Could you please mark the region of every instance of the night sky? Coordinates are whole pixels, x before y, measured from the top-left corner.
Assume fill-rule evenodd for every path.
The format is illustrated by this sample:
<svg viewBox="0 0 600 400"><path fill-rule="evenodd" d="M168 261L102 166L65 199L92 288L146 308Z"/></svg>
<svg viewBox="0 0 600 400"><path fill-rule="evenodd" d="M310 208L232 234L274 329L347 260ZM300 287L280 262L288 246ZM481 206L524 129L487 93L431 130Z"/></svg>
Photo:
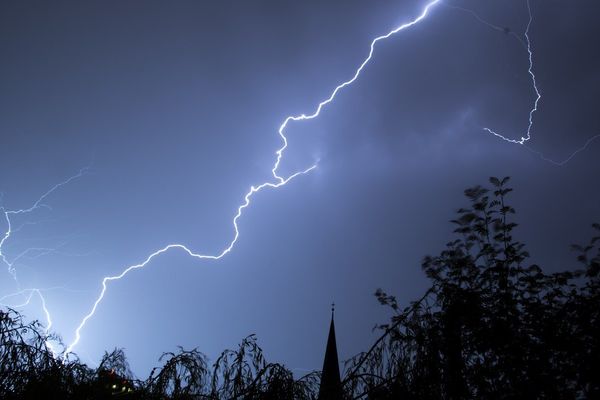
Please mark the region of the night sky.
<svg viewBox="0 0 600 400"><path fill-rule="evenodd" d="M600 132L599 4L596 0L531 0L532 21L529 33L538 88L542 95L526 147L501 140L481 129L487 126L514 140L524 136L535 97L523 35L529 18L526 1L442 0L421 22L377 44L373 57L355 83L343 89L315 120L290 123L286 132L289 142L278 172L284 177L318 162L317 168L282 187L258 192L239 220L240 236L231 253L217 261L195 259L175 248L111 284L94 316L86 323L74 352L93 366L105 350L124 346L134 372L145 377L163 351L197 347L213 360L221 350L234 346L246 335L256 333L268 359L284 363L296 372L321 368L332 302L336 303L336 327L341 361L369 347L376 336L371 329L391 316L372 295L380 286L406 304L429 286L419 266L424 255L438 253L451 238L453 212L466 203L462 193L467 186L486 183L489 176L511 176L518 227L515 238L525 241L534 261L550 272L577 267L568 245L588 241L591 223L600 219L600 137L560 167L544 158L561 163ZM274 181L271 171L281 140L276 131L287 116L313 112L338 84L350 79L367 55L373 38L417 17L428 2L403 0L319 1L314 0L188 1L131 1L5 1L0 3L0 186L4 211L30 208L43 193L89 166L85 174L52 192L33 212L11 216L13 233L2 245L2 254L14 264L20 288L4 265L0 275L0 297L26 288L41 288L53 320L53 330L70 344L75 330L100 293L102 277L117 274L168 244L180 243L201 254L219 254L234 237L232 219L250 186ZM45 319L38 296L33 296L29 305L19 309L29 318ZM3 303L14 306L26 300L27 295L4 298ZM8 229L5 219L0 220L2 233Z"/></svg>

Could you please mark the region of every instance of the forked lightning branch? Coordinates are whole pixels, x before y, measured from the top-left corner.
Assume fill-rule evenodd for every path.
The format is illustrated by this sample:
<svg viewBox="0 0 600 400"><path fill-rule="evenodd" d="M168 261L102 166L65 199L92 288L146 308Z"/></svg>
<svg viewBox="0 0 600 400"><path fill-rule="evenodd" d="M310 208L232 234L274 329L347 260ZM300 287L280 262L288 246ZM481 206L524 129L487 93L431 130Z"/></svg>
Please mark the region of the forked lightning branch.
<svg viewBox="0 0 600 400"><path fill-rule="evenodd" d="M298 122L317 118L328 104L332 102L343 89L351 85L360 77L361 73L373 58L377 43L385 40L423 21L441 0L434 0L426 4L418 16L373 39L367 55L356 69L351 78L337 85L326 99L320 102L311 113L288 116L279 127L278 132L283 144L275 153L275 160L271 170L272 180L250 187L243 197L243 201L232 218L233 237L220 252L213 254L205 254L197 253L183 244L175 243L167 245L150 254L140 263L126 267L117 275L104 277L101 282L101 289L90 310L81 320L74 333L73 338L61 355L66 358L79 342L87 322L93 317L107 293L110 282L122 279L132 271L144 268L156 257L172 250L180 250L197 259L218 260L232 251L240 236L238 222L244 212L250 205L255 194L266 189L276 189L284 186L299 176L304 175L317 168L318 161L304 169L287 176L280 175L278 171L288 145L286 130L290 122ZM79 173L56 185L46 192L29 208L14 210L0 209L3 213L7 228L0 242L0 260L7 268L17 285L18 291L0 298L0 303L9 305L16 308L28 305L35 296L39 297L46 319L46 329L49 330L52 325L52 318L43 295L44 289L36 288L21 288L15 264L19 256L11 258L4 253L4 246L14 233L11 218L20 214L26 214L47 206L43 203L50 195L61 187L86 174L87 168L83 168ZM526 48L529 64L528 70L536 98L530 111L526 132L517 139L506 136L486 127L485 131L507 142L523 145L530 140L534 114L537 110L541 96L533 69L533 52L529 36L532 19L531 6L527 0L529 18L524 34L524 42L519 35L513 34ZM582 148L578 149L563 162L558 162L545 158L542 154L537 153L544 159L558 165L563 165L600 135L590 138ZM470 10L454 7L470 13L483 23L495 29L500 28L484 20ZM18 304L10 300L18 298L25 299Z"/></svg>

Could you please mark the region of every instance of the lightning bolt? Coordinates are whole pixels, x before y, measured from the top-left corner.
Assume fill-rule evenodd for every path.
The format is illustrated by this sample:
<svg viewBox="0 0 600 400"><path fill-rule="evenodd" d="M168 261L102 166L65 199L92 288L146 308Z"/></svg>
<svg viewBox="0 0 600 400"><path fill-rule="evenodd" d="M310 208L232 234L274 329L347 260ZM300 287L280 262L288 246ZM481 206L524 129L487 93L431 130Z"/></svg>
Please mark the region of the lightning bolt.
<svg viewBox="0 0 600 400"><path fill-rule="evenodd" d="M234 233L233 238L223 250L216 254L204 254L196 253L183 244L169 244L147 256L141 263L129 266L116 275L103 277L101 284L102 288L91 309L83 318L75 330L74 339L67 347L63 354L64 359L68 356L81 339L81 333L88 321L93 317L105 296L109 282L120 280L134 270L145 268L155 257L174 249L182 250L191 257L199 259L218 260L232 251L240 236L238 221L242 217L244 210L250 206L253 196L264 189L276 189L285 185L297 177L308 173L317 167L318 162L307 168L285 177L277 173L288 145L288 140L285 132L290 122L296 122L309 120L317 118L326 105L332 102L341 90L355 82L363 70L372 59L377 43L387 39L399 32L415 25L427 17L432 8L442 0L434 0L427 3L419 15L410 21L396 27L385 34L375 37L371 42L368 54L358 66L351 78L336 86L327 98L320 102L312 113L308 114L293 115L286 117L278 129L278 133L283 143L281 147L275 151L276 158L270 173L274 180L263 183L257 186L251 186L248 192L244 195L242 204L238 207L232 221ZM536 97L532 108L529 113L529 122L525 133L519 140L509 138L486 127L485 131L507 142L523 145L531 139L531 130L533 126L533 115L537 110L539 101L541 97L533 70L533 55L529 33L532 20L531 8L528 0L527 4L529 19L524 35L525 41L514 33L510 32L527 50L529 63L528 72L531 78ZM8 229L0 243L0 259L9 266L9 272L12 267L2 252L2 246L11 234L11 215L29 212L44 206L43 199L59 187L79 176L75 176L64 182L57 185L45 194L29 209L10 211L2 209L8 224ZM37 289L30 289L28 303L35 292L42 300L42 302L50 326L51 319L46 307L41 291ZM482 19L475 13L466 9L462 10L469 12L479 20L494 29L499 30L503 29ZM564 163L568 162L571 158L584 149L595 139L600 135L592 137L582 148L575 151Z"/></svg>
<svg viewBox="0 0 600 400"><path fill-rule="evenodd" d="M531 131L533 124L533 114L537 111L538 103L541 98L541 94L537 86L536 77L533 71L533 53L531 47L531 42L529 36L529 31L532 21L532 14L529 0L526 0L529 18L524 35L526 43L526 48L528 55L529 66L528 67L528 72L531 78L533 88L536 94L536 98L529 113L529 119L527 129L525 135L518 140L509 138L486 127L482 129L507 142L523 145L526 142L531 139ZM486 22L473 12L472 12L478 19L494 29L498 29L499 27Z"/></svg>
<svg viewBox="0 0 600 400"><path fill-rule="evenodd" d="M226 248L216 255L205 255L194 252L184 245L180 244L170 244L151 254L141 263L129 266L117 275L104 277L102 281L102 289L91 310L82 320L75 331L75 340L66 348L64 357L66 357L78 343L81 337L81 331L87 322L95 313L107 290L107 283L111 281L119 280L127 275L131 271L145 267L155 257L172 249L178 249L182 250L192 257L202 259L219 260L232 250L239 237L238 219L242 216L243 210L250 205L252 196L265 188L277 188L283 186L296 177L307 173L316 168L316 164L302 171L294 173L286 178L282 178L275 183L269 182L264 183L258 186L252 186L244 197L245 200L243 204L239 206L236 214L233 219L234 232L234 237Z"/></svg>
<svg viewBox="0 0 600 400"><path fill-rule="evenodd" d="M44 331L46 335L48 335L52 326L52 318L47 306L45 297L43 296L42 291L46 290L59 289L57 288L44 289L31 288L18 291L18 292L6 295L0 298L0 305L7 306L13 308L22 308L29 305L35 293L40 300L42 308L46 318L46 323L44 326ZM10 305L4 302L13 297L22 296L28 294L24 302L17 304ZM54 356L56 357L58 353L50 340L51 339L46 340L46 344Z"/></svg>
<svg viewBox="0 0 600 400"><path fill-rule="evenodd" d="M4 246L14 233L23 226L31 223L25 223L15 230L12 229L12 222L11 217L15 215L20 215L27 214L42 208L52 209L44 202L49 196L62 187L81 177L89 171L90 166L79 169L78 173L55 185L44 193L28 208L13 210L8 210L4 207L0 207L6 221L7 229L4 233L0 242L0 261L6 265L8 269L8 273L12 276L19 289L20 285L17 275L15 264L18 260L24 257L29 253L33 251L39 252L35 258L57 251L57 249L43 248L30 248L23 251L10 261L7 257L4 251ZM0 304L5 305L4 300L17 296L22 296L29 293L24 303L12 306L15 308L27 307L30 303L35 293L39 298L46 318L45 333L48 334L52 326L52 319L42 289L34 288L20 290L16 293L10 294L0 298ZM45 342L54 355L58 354L49 340Z"/></svg>
<svg viewBox="0 0 600 400"><path fill-rule="evenodd" d="M22 254L12 261L9 261L3 250L5 244L13 234L11 216L30 213L41 208L52 209L49 205L43 203L47 197L48 197L57 190L75 180L81 177L89 171L90 166L80 169L78 173L55 185L43 194L28 208L13 210L7 210L3 207L0 207L0 211L4 214L5 221L6 219L7 228L0 242L0 261L8 267L8 271L13 277L18 285L16 270L13 263L25 254Z"/></svg>
<svg viewBox="0 0 600 400"><path fill-rule="evenodd" d="M195 253L187 247L181 244L170 244L151 254L141 263L127 267L119 275L103 277L101 293L94 303L91 310L82 320L76 329L74 339L65 350L64 357L67 357L80 340L82 330L90 318L94 315L106 292L108 282L118 280L124 277L131 271L145 267L155 257L172 249L178 249L182 250L192 257L202 259L219 260L232 250L239 237L238 220L243 215L243 210L249 206L253 195L266 188L274 189L283 186L296 177L308 173L318 166L315 164L304 170L295 173L285 178L277 173L279 169L284 153L288 146L288 140L285 134L285 130L290 122L304 121L317 118L325 106L332 102L341 90L356 81L365 67L372 59L376 44L380 41L387 39L397 33L418 23L426 17L432 7L442 0L433 0L426 4L421 13L415 18L410 21L398 26L387 33L373 39L367 56L355 71L354 75L348 80L336 86L327 98L319 103L314 111L310 114L304 114L288 116L279 127L278 132L283 144L275 153L276 160L271 170L275 182L265 182L258 186L252 186L244 197L244 202L239 207L233 219L234 237L226 248L216 255L207 255Z"/></svg>
<svg viewBox="0 0 600 400"><path fill-rule="evenodd" d="M533 69L533 53L529 36L529 31L532 21L532 13L529 0L526 1L528 11L529 19L524 35L525 41L517 34L513 31L508 31L504 28L487 21L474 11L463 7L453 5L445 4L446 7L462 11L471 15L481 23L497 31L510 34L513 37L522 45L527 52L529 64L528 73L530 74L533 88L536 94L536 98L529 113L529 121L525 136L523 136L518 140L508 138L486 127L482 129L507 142L521 145L534 154L538 155L541 159L557 166L563 166L573 159L576 155L585 150L596 139L600 137L600 133L591 137L580 147L576 149L562 161L557 161L546 156L541 152L533 149L525 144L531 137L531 130L533 126L533 114L538 110L538 103L541 98L541 92L537 86L536 79Z"/></svg>

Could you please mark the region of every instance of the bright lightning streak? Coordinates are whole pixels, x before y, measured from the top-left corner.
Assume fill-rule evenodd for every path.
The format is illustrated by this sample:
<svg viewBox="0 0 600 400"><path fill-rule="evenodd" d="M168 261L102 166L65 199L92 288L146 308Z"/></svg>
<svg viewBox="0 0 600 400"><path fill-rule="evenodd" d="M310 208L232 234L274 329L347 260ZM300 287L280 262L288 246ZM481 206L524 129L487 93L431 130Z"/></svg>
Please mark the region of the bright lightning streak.
<svg viewBox="0 0 600 400"><path fill-rule="evenodd" d="M276 181L263 183L258 186L252 186L244 197L244 202L239 207L233 219L234 237L226 248L216 255L207 255L195 253L182 244L170 244L151 254L141 263L129 266L118 275L104 277L102 281L102 289L91 310L82 320L75 332L75 339L66 349L62 356L66 358L81 339L81 331L89 319L94 315L106 292L108 282L121 279L133 270L145 267L155 257L172 249L178 248L184 251L193 258L217 260L223 257L231 251L239 238L238 220L243 215L243 210L250 205L252 196L265 188L277 188L286 184L297 176L306 174L316 168L316 164L304 170L293 174L285 178L278 174L278 170L288 143L285 131L290 121L301 121L314 119L319 116L323 108L334 100L340 90L356 81L365 67L372 59L377 42L387 39L397 33L418 23L428 15L430 9L442 0L435 0L428 3L418 17L372 40L368 55L356 70L352 78L336 86L328 98L320 102L312 114L303 114L287 117L277 130L284 144L276 152L276 159L271 172ZM529 64L528 70L537 97L529 114L529 121L525 135L518 140L509 138L486 127L484 130L507 142L524 145L526 141L531 140L531 131L533 124L533 115L537 110L539 101L541 97L533 70L533 55L529 35L529 31L532 21L531 6L527 0L529 19L524 35L525 43L515 32L509 32L527 49ZM46 197L60 187L83 175L88 168L84 168L76 175L56 185L43 195L29 209L13 210L7 210L1 208L7 222L8 228L0 242L0 258L8 267L11 274L17 280L14 263L28 252L34 250L46 250L51 253L54 249L29 249L9 262L2 251L2 247L12 234L10 215L29 213L41 207L49 207L42 203ZM51 328L52 322L44 297L39 289L25 289L20 292L0 298L0 302L9 297L29 293L26 301L17 307L22 307L29 304L35 292L40 298L47 322L46 333ZM525 146L529 150L540 155L543 159L558 165L563 165L573 158L576 154L586 149L589 144L600 136L596 135L588 140L582 147L578 149L562 162L556 162ZM458 6L448 6L472 14L476 19L494 29L507 32L502 28L486 21L473 11Z"/></svg>
<svg viewBox="0 0 600 400"><path fill-rule="evenodd" d="M284 146L277 151L277 160L272 170L273 176L277 179L281 181L281 177L276 174L281 160L283 151L287 148L287 139L283 132L290 121L297 121L310 120L316 118L320 113L323 107L333 101L339 91L345 87L352 84L357 79L364 68L372 58L374 53L374 49L377 42L387 39L397 33L418 23L426 17L432 7L442 0L435 0L428 3L424 8L421 14L413 20L403 24L390 31L386 34L379 36L372 40L368 55L356 70L352 78L338 85L327 99L321 101L315 111L311 114L307 115L303 114L296 116L288 116L279 128L279 134L284 142Z"/></svg>
<svg viewBox="0 0 600 400"><path fill-rule="evenodd" d="M233 219L234 236L227 247L216 255L207 255L195 253L184 245L180 244L170 244L151 254L141 263L129 266L118 275L104 277L102 281L102 289L91 310L82 320L75 332L75 339L66 349L63 356L66 357L78 343L81 337L81 331L89 319L94 315L106 292L108 282L121 279L133 270L143 268L155 257L170 250L175 248L183 250L193 258L217 260L223 257L231 251L239 238L238 220L243 215L243 210L250 205L252 196L265 188L276 188L283 186L296 177L307 173L316 168L316 164L304 170L293 174L285 178L278 174L278 170L288 143L285 131L290 121L301 121L314 119L319 116L323 108L334 100L337 95L342 89L356 81L365 67L372 59L377 42L387 39L397 33L418 23L428 15L430 9L442 0L433 0L426 5L419 16L412 20L393 29L386 34L379 36L372 40L368 55L359 66L351 78L335 87L328 98L320 102L312 114L302 114L294 116L288 116L279 127L278 133L284 143L276 152L276 160L271 171L276 183L266 182L258 186L252 186L244 197L244 202L239 207ZM533 70L533 56L529 34L532 18L531 8L528 0L527 4L529 19L524 35L525 43L515 32L509 32L527 49L529 64L528 69L536 95L533 106L529 113L529 121L525 135L518 140L509 138L486 127L484 130L507 142L524 145L526 141L531 140L531 131L533 124L533 115L537 110L539 101L541 97ZM19 255L10 263L2 252L2 247L11 234L11 221L9 215L27 213L41 207L48 207L41 202L55 190L83 174L85 169L77 175L55 186L46 193L31 207L27 209L6 211L2 208L9 228L0 242L0 259L7 264L16 281L16 273L13 267L15 261L25 254ZM19 293L29 292L29 296L23 306L29 304L34 293L40 297L48 323L47 331L52 324L50 314L47 309L44 297L39 289L28 289ZM542 154L524 146L531 151L537 153L544 159L558 165L564 165L578 153L584 150L594 140L600 136L596 135L588 140L582 147L578 149L562 162L558 162L545 158ZM496 30L505 31L504 29L486 21L473 11L455 6L448 6L470 13L481 22Z"/></svg>
<svg viewBox="0 0 600 400"><path fill-rule="evenodd" d="M266 182L258 186L252 186L246 194L244 203L238 207L237 213L233 219L233 224L235 233L233 239L225 249L217 255L207 255L199 254L194 252L184 245L180 244L170 244L156 251L148 256L142 263L130 266L117 275L104 277L102 281L102 289L91 310L83 319L75 331L75 340L65 349L64 358L68 355L79 341L81 336L80 332L88 321L95 313L106 292L108 282L121 279L133 270L145 267L153 258L172 249L180 249L184 251L193 258L217 260L229 253L233 248L239 237L238 219L242 216L243 210L249 206L253 195L265 188L277 188L283 186L293 179L300 175L306 174L316 168L316 164L304 170L295 173L284 179L280 179L277 183Z"/></svg>
<svg viewBox="0 0 600 400"><path fill-rule="evenodd" d="M301 121L314 119L319 116L323 108L334 100L339 91L356 81L365 67L373 57L375 46L378 42L388 38L401 31L418 23L428 15L430 9L442 0L433 0L424 7L420 15L414 19L395 28L386 34L379 36L372 40L368 55L356 70L352 78L336 86L328 98L320 102L312 114L302 114L295 116L288 116L280 126L278 132L284 144L276 152L276 160L271 171L277 183L267 182L257 186L252 186L244 197L244 203L239 207L233 219L233 224L235 233L233 239L225 249L217 255L206 255L195 253L182 244L170 244L149 255L142 263L130 266L117 275L104 277L102 281L102 289L91 310L83 319L76 329L74 341L66 349L63 357L67 357L80 340L81 336L81 331L89 319L94 315L106 292L108 282L121 279L131 271L144 267L155 257L170 250L175 248L183 250L193 258L218 260L230 252L237 241L239 237L238 220L242 215L243 210L248 207L254 194L265 188L277 188L286 184L295 177L305 174L316 168L316 164L304 170L293 174L286 178L279 175L278 171L284 152L288 146L288 142L285 131L290 121Z"/></svg>
<svg viewBox="0 0 600 400"><path fill-rule="evenodd" d="M527 0L527 6L529 18L527 26L524 35L525 37L529 63L528 72L531 77L533 87L536 94L536 100L535 100L532 108L529 113L529 121L525 136L522 136L519 140L507 138L501 134L494 131L489 128L485 127L482 129L508 142L522 145L527 141L531 139L531 131L533 124L533 114L537 111L538 103L541 98L540 92L537 86L536 79L533 69L533 54L531 48L531 44L529 36L529 31L532 21L532 14L529 0ZM495 26L486 22L486 24L495 28ZM479 20L484 21L475 14Z"/></svg>
<svg viewBox="0 0 600 400"><path fill-rule="evenodd" d="M51 208L43 203L47 197L60 188L81 177L88 172L89 167L83 167L78 173L55 185L48 190L43 194L28 208L13 210L7 210L3 207L0 207L6 221L7 228L0 242L0 260L8 267L8 271L15 281L18 287L20 287L15 266L15 263L32 251L40 251L37 257L56 251L56 249L40 248L33 248L27 249L18 255L10 262L3 250L4 246L14 232L12 228L11 216L30 213L40 208ZM35 288L30 288L0 298L0 305L5 299L19 295L23 295L28 292L29 294L25 302L14 306L18 308L25 307L30 303L34 293L39 297L46 320L45 329L45 333L48 334L52 326L52 318L47 306L46 300L42 293L42 290ZM57 354L52 344L48 340L46 343L54 355Z"/></svg>
<svg viewBox="0 0 600 400"><path fill-rule="evenodd" d="M0 298L0 304L6 306L14 308L22 308L27 306L30 304L34 294L37 294L40 300L42 308L46 318L46 323L44 327L45 334L48 335L52 326L52 320L51 315L47 307L46 300L42 293L42 289L31 288L29 289L24 289L12 294L6 295ZM26 294L28 293L26 300L19 304L9 305L3 302L13 297L22 296ZM47 339L46 344L50 350L55 356L58 354L51 342Z"/></svg>

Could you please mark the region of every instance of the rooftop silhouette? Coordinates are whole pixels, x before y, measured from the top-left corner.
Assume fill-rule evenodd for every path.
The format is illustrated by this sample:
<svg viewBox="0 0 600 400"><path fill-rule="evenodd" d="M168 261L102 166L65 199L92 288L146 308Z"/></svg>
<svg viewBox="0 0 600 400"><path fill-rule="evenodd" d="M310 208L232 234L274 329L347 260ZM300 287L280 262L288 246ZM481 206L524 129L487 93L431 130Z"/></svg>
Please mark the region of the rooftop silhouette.
<svg viewBox="0 0 600 400"><path fill-rule="evenodd" d="M343 398L341 384L338 357L335 332L334 318L335 304L332 304L331 316L331 320L325 355L323 364L321 381L318 398L320 400L340 400Z"/></svg>

